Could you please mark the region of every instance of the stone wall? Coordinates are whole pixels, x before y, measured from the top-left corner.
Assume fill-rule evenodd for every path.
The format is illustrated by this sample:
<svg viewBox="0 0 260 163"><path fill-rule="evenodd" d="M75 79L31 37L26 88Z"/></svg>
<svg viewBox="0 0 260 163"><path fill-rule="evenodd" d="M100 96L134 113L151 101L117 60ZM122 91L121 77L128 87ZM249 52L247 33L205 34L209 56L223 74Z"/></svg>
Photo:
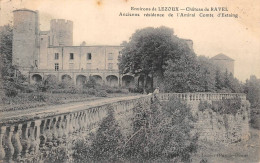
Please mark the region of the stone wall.
<svg viewBox="0 0 260 163"><path fill-rule="evenodd" d="M171 98L177 98L187 102L190 107L193 114L198 120L195 125L195 129L194 132L198 132L200 136L199 139L203 141L209 141L213 143L234 143L240 141L247 140L249 137L249 130L250 104L248 100L246 100L245 94L220 93L181 93L169 94L163 93L165 94L159 94L158 96L160 100L167 101ZM221 114L212 110L212 103L227 100L227 99L231 100L241 99L241 107L236 114ZM205 103L204 108L203 112L200 103Z"/></svg>
<svg viewBox="0 0 260 163"><path fill-rule="evenodd" d="M242 101L242 105L241 110L237 113L233 115L234 114L222 114L215 112L209 107L206 108L206 110L202 111L197 110L195 114L198 120L196 124L195 123L195 128L198 132L200 136L199 139L203 141L209 141L213 143L235 143L239 141L247 140L249 137L249 108L250 106L248 101ZM207 102L211 103L211 100Z"/></svg>

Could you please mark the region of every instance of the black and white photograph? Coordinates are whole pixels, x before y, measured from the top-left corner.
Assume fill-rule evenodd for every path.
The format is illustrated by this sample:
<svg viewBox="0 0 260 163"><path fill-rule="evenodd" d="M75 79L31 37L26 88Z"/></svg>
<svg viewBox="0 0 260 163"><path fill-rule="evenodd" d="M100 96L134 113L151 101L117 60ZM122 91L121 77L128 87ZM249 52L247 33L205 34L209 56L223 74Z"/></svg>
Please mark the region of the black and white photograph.
<svg viewBox="0 0 260 163"><path fill-rule="evenodd" d="M0 0L0 163L83 163L98 162L115 163L162 163L166 162L179 163L260 163L260 1L230 0Z"/></svg>

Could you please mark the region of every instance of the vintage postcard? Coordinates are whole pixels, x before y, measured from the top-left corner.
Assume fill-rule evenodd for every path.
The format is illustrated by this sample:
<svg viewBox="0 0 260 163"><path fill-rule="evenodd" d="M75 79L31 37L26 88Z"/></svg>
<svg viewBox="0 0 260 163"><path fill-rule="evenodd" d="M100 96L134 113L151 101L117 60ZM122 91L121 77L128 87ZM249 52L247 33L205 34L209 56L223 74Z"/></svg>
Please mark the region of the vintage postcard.
<svg viewBox="0 0 260 163"><path fill-rule="evenodd" d="M222 0L0 0L0 162L148 162L192 162L209 163L228 162L255 163L260 162L260 18L260 1L256 0L247 1L239 0L234 1Z"/></svg>

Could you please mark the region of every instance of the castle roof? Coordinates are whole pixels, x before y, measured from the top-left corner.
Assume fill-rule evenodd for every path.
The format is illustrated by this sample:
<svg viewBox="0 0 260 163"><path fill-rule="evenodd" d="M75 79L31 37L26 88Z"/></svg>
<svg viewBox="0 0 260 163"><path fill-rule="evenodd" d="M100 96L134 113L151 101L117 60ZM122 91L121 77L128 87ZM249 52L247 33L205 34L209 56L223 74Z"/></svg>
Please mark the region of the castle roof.
<svg viewBox="0 0 260 163"><path fill-rule="evenodd" d="M233 61L235 60L222 53L219 54L211 58L213 60L228 60Z"/></svg>
<svg viewBox="0 0 260 163"><path fill-rule="evenodd" d="M35 11L24 8L20 9L17 9L12 12L23 11L27 11L35 13L38 13Z"/></svg>

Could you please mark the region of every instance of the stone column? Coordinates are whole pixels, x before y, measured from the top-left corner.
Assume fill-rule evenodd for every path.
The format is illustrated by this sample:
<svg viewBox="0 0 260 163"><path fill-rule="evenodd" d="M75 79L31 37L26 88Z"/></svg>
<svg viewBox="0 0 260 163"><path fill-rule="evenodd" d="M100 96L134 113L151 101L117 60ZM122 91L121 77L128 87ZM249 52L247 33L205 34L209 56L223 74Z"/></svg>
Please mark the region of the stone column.
<svg viewBox="0 0 260 163"><path fill-rule="evenodd" d="M58 136L57 127L58 117L53 118L56 120L54 121L52 126L51 127L51 132L53 137L52 141L55 146L57 145Z"/></svg>
<svg viewBox="0 0 260 163"><path fill-rule="evenodd" d="M5 126L1 126L0 131L0 163L2 159L3 160L5 157L5 151L3 147L3 139L4 135L6 132L6 127Z"/></svg>
<svg viewBox="0 0 260 163"><path fill-rule="evenodd" d="M69 119L70 115L69 116L68 114L64 116L62 125L63 131L63 138L65 142L66 140L67 136L68 138L69 130L69 125L70 127L69 123Z"/></svg>
<svg viewBox="0 0 260 163"><path fill-rule="evenodd" d="M58 116L57 129L57 138L59 143L62 142L63 132L62 126L63 118L64 118L63 115L59 117Z"/></svg>
<svg viewBox="0 0 260 163"><path fill-rule="evenodd" d="M43 122L41 126L40 127L40 147L44 147L46 142L46 132L45 134L46 130L47 119L45 120L43 120Z"/></svg>
<svg viewBox="0 0 260 163"><path fill-rule="evenodd" d="M46 123L48 122L48 125L46 127L46 133L45 131L46 141L47 145L51 146L52 145L52 141L53 137L51 130L51 126L53 121L53 118L49 119L48 119Z"/></svg>
<svg viewBox="0 0 260 163"><path fill-rule="evenodd" d="M14 128L14 126L10 126L8 129L7 133L6 146L7 147L6 152L6 157L8 161L9 162L13 162L12 158L13 160L14 148L12 143L12 139Z"/></svg>
<svg viewBox="0 0 260 163"><path fill-rule="evenodd" d="M34 121L34 126L32 128L30 137L32 142L31 149L33 154L34 152L35 154L38 153L39 149L40 141L40 130L41 120L38 120Z"/></svg>
<svg viewBox="0 0 260 163"><path fill-rule="evenodd" d="M21 132L23 132L22 135L21 143L23 147L24 154L25 158L28 154L30 146L30 141L28 137L28 132L29 134L31 122L27 122L26 126L25 127L24 131Z"/></svg>
<svg viewBox="0 0 260 163"><path fill-rule="evenodd" d="M20 137L22 133L21 128L22 130L22 124L18 124L16 127L14 135L13 134L14 149L15 158L18 159L20 158L22 150L22 145L20 141Z"/></svg>

